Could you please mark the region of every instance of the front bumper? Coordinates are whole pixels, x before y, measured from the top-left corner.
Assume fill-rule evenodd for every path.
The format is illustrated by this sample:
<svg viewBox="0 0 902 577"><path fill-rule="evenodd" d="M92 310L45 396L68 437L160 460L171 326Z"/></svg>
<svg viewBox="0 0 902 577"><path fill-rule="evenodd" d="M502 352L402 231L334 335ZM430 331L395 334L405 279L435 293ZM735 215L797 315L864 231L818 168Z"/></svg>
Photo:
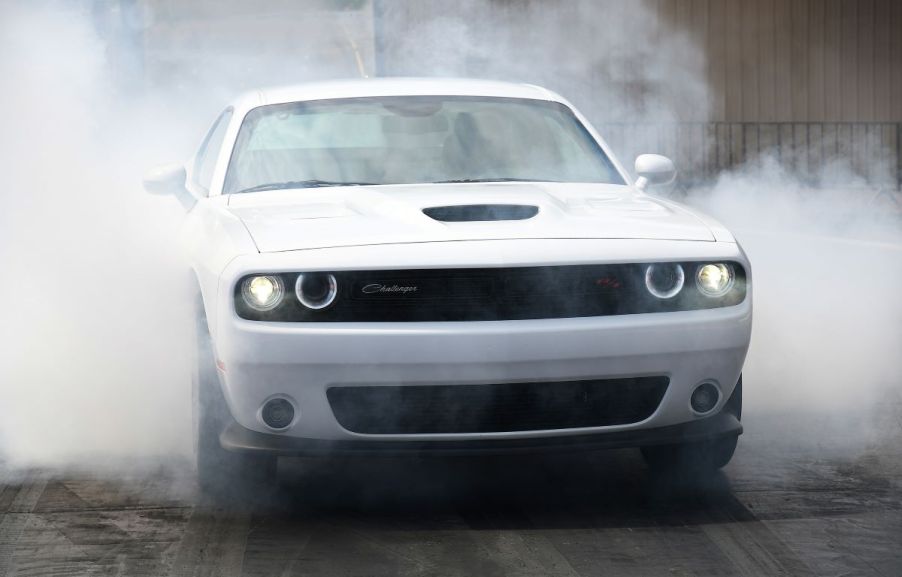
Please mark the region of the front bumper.
<svg viewBox="0 0 902 577"><path fill-rule="evenodd" d="M644 445L649 439L683 439L680 426L694 436L696 423L708 420L690 410L690 393L703 381L716 382L722 395L712 414L722 413L740 375L749 344L752 318L751 291L740 305L708 310L598 317L476 322L276 323L243 320L236 315L232 304L232 286L224 281L219 288L216 312L211 327L224 395L235 422L222 435L223 446L238 450L271 445L293 452L297 445L315 450L358 449L420 451L418 444L440 441L444 451L459 443L516 451L518 446L559 446L584 437L600 444ZM534 383L666 375L670 384L657 410L641 422L610 426L504 432L405 434L361 434L344 429L335 418L326 395L329 388L339 386L498 384L530 382ZM500 265L534 264L517 260L522 253L539 262L590 262L589 255L606 262L640 262L661 251L660 241L509 242L495 241L489 245L477 243L443 243L397 247L365 247L258 256L232 262L221 278L237 278L259 270L352 270L362 262L379 262L390 268L421 267L427 262L438 268L469 265L457 254L493 255ZM738 246L728 243L680 243L680 259L738 259L750 270ZM261 406L274 396L287 398L295 405L296 417L291 426L276 434L261 421ZM724 425L720 429L736 434L735 427Z"/></svg>
<svg viewBox="0 0 902 577"><path fill-rule="evenodd" d="M289 326L232 319L229 330L221 331L216 347L223 390L234 419L245 429L262 433L273 433L261 420L261 405L273 397L287 397L295 406L297 415L293 424L278 436L339 441L483 440L565 436L668 427L700 419L690 408L690 395L699 382L714 381L722 393L716 410L722 409L740 375L750 338L751 307L747 302L735 307L713 310L614 317L468 323L426 323L313 326ZM354 433L345 429L336 421L325 392L331 387L345 385L439 385L569 381L658 375L669 377L670 383L657 411L639 423L590 428L490 433L452 433L406 435Z"/></svg>

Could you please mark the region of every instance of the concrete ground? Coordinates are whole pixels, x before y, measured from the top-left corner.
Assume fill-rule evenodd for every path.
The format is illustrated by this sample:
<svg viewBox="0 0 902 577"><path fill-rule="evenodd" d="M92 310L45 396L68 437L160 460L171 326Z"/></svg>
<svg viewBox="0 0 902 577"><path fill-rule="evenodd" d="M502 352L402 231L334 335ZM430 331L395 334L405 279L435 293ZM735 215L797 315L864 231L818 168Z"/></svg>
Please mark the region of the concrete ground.
<svg viewBox="0 0 902 577"><path fill-rule="evenodd" d="M282 461L277 485L269 495L242 495L227 502L212 502L196 494L189 465L141 466L123 473L6 471L0 490L0 575L193 575L226 576L563 575L902 575L902 420L889 418L878 435L861 435L854 422L838 424L834 417L746 414L746 430L736 457L723 473L703 484L652 475L634 450L575 456L478 460L329 462Z"/></svg>

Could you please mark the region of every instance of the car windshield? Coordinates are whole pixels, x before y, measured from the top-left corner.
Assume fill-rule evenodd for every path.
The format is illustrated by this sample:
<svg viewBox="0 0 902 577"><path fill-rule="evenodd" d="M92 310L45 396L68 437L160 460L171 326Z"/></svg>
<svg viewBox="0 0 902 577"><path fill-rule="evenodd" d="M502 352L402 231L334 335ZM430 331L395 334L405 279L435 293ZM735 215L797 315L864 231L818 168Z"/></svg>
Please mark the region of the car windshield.
<svg viewBox="0 0 902 577"><path fill-rule="evenodd" d="M225 194L276 189L351 185L512 181L540 181L624 184L610 160L569 108L559 103L537 100L490 97L404 97L360 98L302 102L258 107L248 113L239 131L223 190Z"/></svg>

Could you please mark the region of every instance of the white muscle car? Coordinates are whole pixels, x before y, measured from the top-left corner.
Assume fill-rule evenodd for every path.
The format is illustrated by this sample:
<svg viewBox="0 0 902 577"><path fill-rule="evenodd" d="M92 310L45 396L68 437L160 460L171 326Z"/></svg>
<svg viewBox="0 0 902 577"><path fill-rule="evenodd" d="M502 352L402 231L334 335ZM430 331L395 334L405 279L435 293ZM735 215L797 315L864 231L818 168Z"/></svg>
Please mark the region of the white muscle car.
<svg viewBox="0 0 902 577"><path fill-rule="evenodd" d="M176 195L188 210L183 234L197 289L198 367L195 381L199 478L204 486L273 473L277 456L325 454L439 454L504 453L638 446L652 466L692 462L712 471L731 460L741 428L741 372L749 344L752 314L750 265L741 247L723 226L680 205L646 195L645 187L672 181L675 167L664 157L646 154L637 158L635 183L587 121L560 96L537 86L471 80L387 79L321 83L252 92L236 100L217 118L192 161L154 169L144 177L148 191Z"/></svg>

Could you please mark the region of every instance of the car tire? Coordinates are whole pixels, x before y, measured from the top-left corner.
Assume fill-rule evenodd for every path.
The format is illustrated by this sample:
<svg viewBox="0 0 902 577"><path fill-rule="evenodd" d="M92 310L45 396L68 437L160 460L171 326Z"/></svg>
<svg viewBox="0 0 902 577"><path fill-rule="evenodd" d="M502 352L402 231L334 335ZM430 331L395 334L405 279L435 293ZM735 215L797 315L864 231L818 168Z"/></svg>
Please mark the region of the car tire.
<svg viewBox="0 0 902 577"><path fill-rule="evenodd" d="M653 469L683 470L689 472L710 473L726 466L732 458L738 442L738 435L702 442L642 447L641 452L646 463Z"/></svg>
<svg viewBox="0 0 902 577"><path fill-rule="evenodd" d="M654 469L677 469L689 472L711 472L723 468L731 461L738 443L738 435L733 435L707 441L700 442L642 447L641 451L644 459L649 466ZM742 412L742 375L739 379L733 392L722 410L734 415L737 420L741 420Z"/></svg>
<svg viewBox="0 0 902 577"><path fill-rule="evenodd" d="M201 313L197 315L196 330L196 368L192 378L193 397L194 439L198 484L202 492L219 496L238 494L243 491L258 488L272 481L276 477L277 458L269 455L257 455L227 451L220 444L219 435L231 416L216 373L215 359L205 315Z"/></svg>

